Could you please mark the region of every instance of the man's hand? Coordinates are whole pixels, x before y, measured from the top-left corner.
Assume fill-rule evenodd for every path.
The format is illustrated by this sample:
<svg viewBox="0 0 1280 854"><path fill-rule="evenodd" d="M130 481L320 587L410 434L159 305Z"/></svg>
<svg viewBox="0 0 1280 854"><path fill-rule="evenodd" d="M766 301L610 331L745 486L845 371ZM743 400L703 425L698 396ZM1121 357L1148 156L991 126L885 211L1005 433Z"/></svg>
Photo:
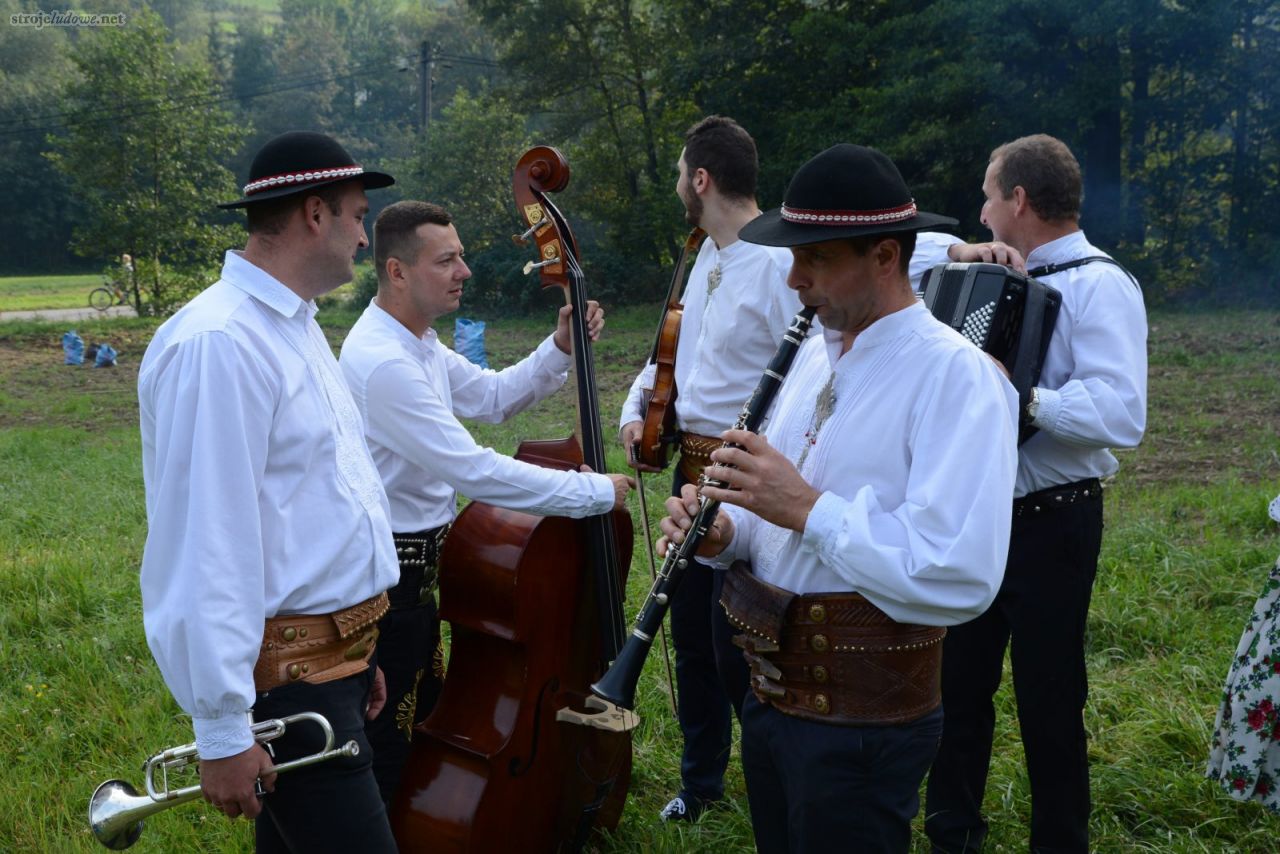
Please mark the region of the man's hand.
<svg viewBox="0 0 1280 854"><path fill-rule="evenodd" d="M380 667L376 667L373 685L371 686L369 700L366 710L366 720L374 720L385 706L387 699L387 692L384 674Z"/></svg>
<svg viewBox="0 0 1280 854"><path fill-rule="evenodd" d="M256 818L261 811L261 803L256 794L254 782L261 778L263 788L268 792L273 791L276 776L269 754L257 743L246 750L232 756L214 760L201 760L199 764L200 783L204 799L232 819L242 815L250 820Z"/></svg>
<svg viewBox="0 0 1280 854"><path fill-rule="evenodd" d="M553 339L558 349L567 354L572 352L571 346L572 342L569 321L574 307L567 304L559 309L557 320L557 326ZM604 313L596 300L589 300L587 304L587 327L589 336L592 341L597 341L604 326Z"/></svg>
<svg viewBox="0 0 1280 854"><path fill-rule="evenodd" d="M976 244L961 243L950 245L947 250L948 259L957 262L976 262L995 263L1010 267L1022 273L1026 273L1025 260L1018 250L1002 242L991 242Z"/></svg>
<svg viewBox="0 0 1280 854"><path fill-rule="evenodd" d="M613 509L618 510L625 509L626 496L630 490L636 488L635 480L628 476L621 474L605 473L613 485L615 496ZM579 471L590 473L594 471L589 465L581 464Z"/></svg>
<svg viewBox="0 0 1280 854"><path fill-rule="evenodd" d="M668 515L660 520L659 526L664 535L657 542L658 556L665 558L668 550L683 543L700 507L697 487L692 484L685 484L680 496L667 498L665 505ZM731 519L726 514L720 513L699 544L696 554L703 557L715 557L733 540L734 527Z"/></svg>
<svg viewBox="0 0 1280 854"><path fill-rule="evenodd" d="M721 436L728 442L739 444L741 448L722 447L711 453L712 464L704 471L708 478L729 483L731 490L703 485L702 494L711 499L740 506L767 521L790 530L803 531L810 511L822 493L810 486L787 458L771 447L763 436L744 430L728 430Z"/></svg>
<svg viewBox="0 0 1280 854"><path fill-rule="evenodd" d="M641 463L638 458L638 445L643 434L643 421L637 420L624 424L620 431L620 443L626 453L628 465L633 469L644 472L661 472L660 468Z"/></svg>

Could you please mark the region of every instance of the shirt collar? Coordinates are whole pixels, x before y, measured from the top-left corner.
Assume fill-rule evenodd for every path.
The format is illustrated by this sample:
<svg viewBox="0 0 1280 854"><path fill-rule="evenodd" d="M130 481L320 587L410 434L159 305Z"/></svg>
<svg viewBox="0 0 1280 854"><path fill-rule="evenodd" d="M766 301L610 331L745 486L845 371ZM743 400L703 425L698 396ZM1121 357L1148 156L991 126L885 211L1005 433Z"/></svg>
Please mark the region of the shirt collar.
<svg viewBox="0 0 1280 854"><path fill-rule="evenodd" d="M1083 230L1076 231L1034 248L1028 255L1026 259L1026 265L1028 269L1074 260L1092 252Z"/></svg>
<svg viewBox="0 0 1280 854"><path fill-rule="evenodd" d="M421 338L417 337L402 323L379 306L372 298L364 313L388 330L404 345L412 348L416 352L425 354L430 353L437 344L438 337L434 329L429 327Z"/></svg>
<svg viewBox="0 0 1280 854"><path fill-rule="evenodd" d="M856 336L849 354L860 352L912 333L928 321L931 315L922 301L917 300L910 305L877 320ZM833 365L841 358L842 333L824 328L823 334L829 356Z"/></svg>
<svg viewBox="0 0 1280 854"><path fill-rule="evenodd" d="M241 250L228 250L225 256L221 278L281 315L290 318L297 316L301 309L309 319L315 316L317 309L314 301L304 300L280 281L245 258Z"/></svg>

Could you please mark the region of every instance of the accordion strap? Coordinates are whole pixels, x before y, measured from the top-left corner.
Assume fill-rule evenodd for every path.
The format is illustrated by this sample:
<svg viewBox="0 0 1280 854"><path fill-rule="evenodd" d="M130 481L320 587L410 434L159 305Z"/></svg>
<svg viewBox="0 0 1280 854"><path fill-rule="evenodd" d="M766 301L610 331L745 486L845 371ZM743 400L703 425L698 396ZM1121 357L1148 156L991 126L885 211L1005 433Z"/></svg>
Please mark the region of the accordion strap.
<svg viewBox="0 0 1280 854"><path fill-rule="evenodd" d="M1115 260L1107 256L1089 256L1067 262L1046 265L1026 271L1029 278L1037 278L1054 274L1095 262L1107 263L1117 267L1131 280L1136 287L1140 287L1136 279L1125 267Z"/></svg>

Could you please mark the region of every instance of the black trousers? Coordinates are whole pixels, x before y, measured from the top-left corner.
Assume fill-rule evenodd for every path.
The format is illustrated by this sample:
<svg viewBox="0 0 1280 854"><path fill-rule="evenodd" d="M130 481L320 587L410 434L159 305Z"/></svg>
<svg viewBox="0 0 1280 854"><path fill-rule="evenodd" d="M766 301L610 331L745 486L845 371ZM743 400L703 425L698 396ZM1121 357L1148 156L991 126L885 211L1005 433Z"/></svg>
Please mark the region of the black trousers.
<svg viewBox="0 0 1280 854"><path fill-rule="evenodd" d="M383 801L389 806L397 788L409 754L413 727L422 722L434 707L443 686L443 651L441 645L441 629L434 592L424 604L390 611L379 621L378 661L383 671L387 687L387 704L380 716L366 723L365 730L373 751L373 771Z"/></svg>
<svg viewBox="0 0 1280 854"><path fill-rule="evenodd" d="M849 727L827 725L787 715L747 694L742 717L742 755L756 848L762 854L825 852L906 852L910 850L911 821L919 809L919 787L935 754L943 728L942 708L905 725Z"/></svg>
<svg viewBox="0 0 1280 854"><path fill-rule="evenodd" d="M1102 537L1103 505L1101 497L1065 507L1014 519L1009 557L1001 590L991 608L976 620L949 629L944 645L942 690L947 719L942 744L929 776L926 799L926 830L937 852L979 851L988 827L980 812L988 773L995 721L993 698L1001 679L1005 646L1010 646L1014 690L1031 791L1032 807L1030 846L1036 852L1087 852L1090 803L1086 738L1083 720L1087 681L1084 652L1086 620Z"/></svg>
<svg viewBox="0 0 1280 854"><path fill-rule="evenodd" d="M675 657L678 721L684 741L681 765L682 793L704 802L718 800L723 796L724 780L732 743L732 713L741 717L742 705L749 683L749 670L741 650L732 644L733 629L719 603L724 573L696 561L685 574L671 601L669 616ZM673 484L673 495L678 495L687 481L677 467Z"/></svg>
<svg viewBox="0 0 1280 854"><path fill-rule="evenodd" d="M263 813L255 820L256 848L264 854L330 852L396 852L396 847L372 770L372 754L364 729L364 717L373 676L372 666L365 673L318 685L295 683L257 695L253 713L256 722L307 711L325 715L334 731L335 748L354 738L361 750L356 757L341 757L281 774L276 778L275 791L263 797ZM276 765L316 752L323 747L323 735L316 725L304 722L289 726L284 735L269 743Z"/></svg>

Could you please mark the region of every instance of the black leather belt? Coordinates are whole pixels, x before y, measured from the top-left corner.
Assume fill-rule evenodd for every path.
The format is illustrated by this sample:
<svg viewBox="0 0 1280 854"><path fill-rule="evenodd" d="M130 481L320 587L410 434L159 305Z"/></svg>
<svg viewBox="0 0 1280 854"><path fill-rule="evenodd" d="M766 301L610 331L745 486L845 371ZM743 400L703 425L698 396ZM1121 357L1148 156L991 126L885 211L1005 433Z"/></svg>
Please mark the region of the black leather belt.
<svg viewBox="0 0 1280 854"><path fill-rule="evenodd" d="M393 534L400 567L400 581L388 591L392 611L422 605L432 596L438 583L438 564L440 551L450 526L446 525L437 528L414 533Z"/></svg>
<svg viewBox="0 0 1280 854"><path fill-rule="evenodd" d="M1044 489L1026 495L1013 501L1013 517L1018 518L1022 516L1048 512L1090 500L1099 500L1102 495L1102 487L1098 478L1090 478L1085 480Z"/></svg>

